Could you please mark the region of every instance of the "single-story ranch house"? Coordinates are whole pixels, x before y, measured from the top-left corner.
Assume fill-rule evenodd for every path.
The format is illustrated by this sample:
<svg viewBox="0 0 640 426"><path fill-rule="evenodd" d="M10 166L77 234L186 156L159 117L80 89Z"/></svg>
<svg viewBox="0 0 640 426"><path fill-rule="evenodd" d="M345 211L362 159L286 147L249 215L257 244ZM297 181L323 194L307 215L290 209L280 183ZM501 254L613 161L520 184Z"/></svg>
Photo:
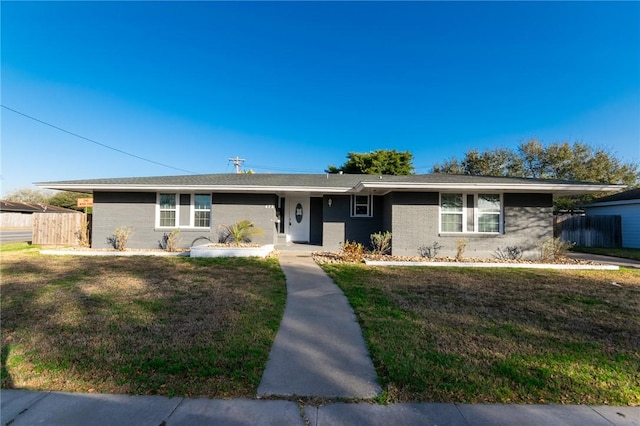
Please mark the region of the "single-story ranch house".
<svg viewBox="0 0 640 426"><path fill-rule="evenodd" d="M116 178L37 183L42 188L93 193L93 248L108 247L107 240L119 226L131 226L135 231L127 246L133 248L157 248L164 234L179 228L183 247L217 241L221 224L229 225L244 219L254 222L265 234L253 241L268 244L291 242L321 245L325 250L336 250L347 240L368 244L371 233L392 231L392 254L416 256L420 246L440 244L440 256L455 255L457 240L464 237L467 245L465 256L492 257L498 247L517 246L529 257L536 257L541 242L552 238L552 196L621 190L618 185L550 180L434 174L402 176L339 174L210 174L157 177Z"/></svg>

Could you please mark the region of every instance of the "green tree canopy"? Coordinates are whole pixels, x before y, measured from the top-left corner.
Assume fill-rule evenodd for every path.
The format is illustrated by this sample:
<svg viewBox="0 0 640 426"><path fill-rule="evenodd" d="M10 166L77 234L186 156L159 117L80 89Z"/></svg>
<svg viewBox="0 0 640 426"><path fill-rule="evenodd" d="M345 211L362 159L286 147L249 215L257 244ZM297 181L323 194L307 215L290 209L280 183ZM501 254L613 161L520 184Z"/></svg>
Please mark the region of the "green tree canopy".
<svg viewBox="0 0 640 426"><path fill-rule="evenodd" d="M555 142L545 146L535 138L520 144L515 150L504 148L483 151L469 150L461 160L454 158L433 166L432 172L437 173L534 178L594 182L635 186L640 183L640 170L637 164L623 161L604 149L591 146L580 142L568 143ZM602 194L593 194L585 196L569 198L563 197L555 201L556 209L571 209Z"/></svg>
<svg viewBox="0 0 640 426"><path fill-rule="evenodd" d="M66 191L60 191L51 196L48 201L48 204L55 206L62 207L70 209L83 211L85 209L77 207L77 200L80 198L92 198L92 196L88 194Z"/></svg>
<svg viewBox="0 0 640 426"><path fill-rule="evenodd" d="M381 149L366 153L361 153L349 152L347 156L347 160L342 166L338 167L331 165L325 170L328 173L338 173L340 172L354 174L370 174L393 175L410 175L414 173L413 156L409 151L399 152L396 150L388 150Z"/></svg>
<svg viewBox="0 0 640 426"><path fill-rule="evenodd" d="M3 199L9 201L27 203L32 203L55 206L82 211L85 209L77 207L77 198L91 198L91 195L87 194L67 191L52 192L39 189L25 188L21 188L8 193L6 195Z"/></svg>
<svg viewBox="0 0 640 426"><path fill-rule="evenodd" d="M30 203L43 204L47 204L52 194L50 192L39 189L29 188L20 188L7 193L2 199L8 201L13 202Z"/></svg>

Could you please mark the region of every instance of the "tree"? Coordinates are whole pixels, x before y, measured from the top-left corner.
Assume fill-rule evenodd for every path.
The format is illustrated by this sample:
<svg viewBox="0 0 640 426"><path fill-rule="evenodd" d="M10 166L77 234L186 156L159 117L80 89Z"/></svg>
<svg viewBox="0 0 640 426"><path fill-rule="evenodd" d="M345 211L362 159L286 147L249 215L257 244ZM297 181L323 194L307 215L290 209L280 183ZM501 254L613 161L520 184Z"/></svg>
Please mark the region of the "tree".
<svg viewBox="0 0 640 426"><path fill-rule="evenodd" d="M84 211L84 208L77 207L77 200L80 198L90 198L91 196L87 194L67 191L62 191L56 193L49 198L48 204L69 209L78 210Z"/></svg>
<svg viewBox="0 0 640 426"><path fill-rule="evenodd" d="M432 171L438 173L536 178L594 182L637 186L640 182L640 170L637 164L622 161L606 150L590 146L581 142L565 143L556 142L546 146L534 139L522 143L514 150L502 148L480 152L476 150L469 150L461 161L454 158L441 164L434 164ZM561 197L554 200L556 209L571 209L602 194L591 194L579 197Z"/></svg>
<svg viewBox="0 0 640 426"><path fill-rule="evenodd" d="M50 197L51 197L51 193L43 190L30 188L20 188L6 194L3 198L4 200L12 202L32 203L41 204L47 204Z"/></svg>
<svg viewBox="0 0 640 426"><path fill-rule="evenodd" d="M4 200L8 201L39 204L56 206L76 210L82 211L85 209L77 207L77 199L80 198L92 197L88 194L66 191L61 191L53 193L48 191L38 189L26 188L21 188L7 194L4 198Z"/></svg>
<svg viewBox="0 0 640 426"><path fill-rule="evenodd" d="M338 167L331 165L325 170L328 173L334 173L369 174L392 175L410 175L414 173L413 156L409 151L399 152L396 150L385 150L381 149L366 153L361 153L349 152L347 156L347 160L342 166Z"/></svg>

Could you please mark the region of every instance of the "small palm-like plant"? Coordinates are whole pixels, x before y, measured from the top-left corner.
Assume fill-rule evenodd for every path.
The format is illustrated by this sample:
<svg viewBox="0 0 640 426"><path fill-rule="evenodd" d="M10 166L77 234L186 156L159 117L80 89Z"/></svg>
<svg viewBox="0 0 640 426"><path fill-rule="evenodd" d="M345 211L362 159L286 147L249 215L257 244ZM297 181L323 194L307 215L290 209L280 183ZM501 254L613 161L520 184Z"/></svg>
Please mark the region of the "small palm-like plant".
<svg viewBox="0 0 640 426"><path fill-rule="evenodd" d="M251 238L256 235L263 236L263 231L259 228L255 227L254 223L247 220L243 220L230 225L221 225L219 240L220 243L231 244L238 244L251 242Z"/></svg>

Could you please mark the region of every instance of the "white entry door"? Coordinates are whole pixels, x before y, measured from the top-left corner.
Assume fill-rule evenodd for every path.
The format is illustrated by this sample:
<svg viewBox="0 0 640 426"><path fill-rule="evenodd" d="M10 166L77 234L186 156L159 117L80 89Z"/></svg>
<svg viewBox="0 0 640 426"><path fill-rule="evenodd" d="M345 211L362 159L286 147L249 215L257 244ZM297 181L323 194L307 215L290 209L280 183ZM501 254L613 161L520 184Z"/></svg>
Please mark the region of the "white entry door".
<svg viewBox="0 0 640 426"><path fill-rule="evenodd" d="M309 228L310 220L309 209L310 201L309 197L303 198L299 197L286 198L285 202L287 205L287 222L288 230L286 238L287 241L296 242L309 242Z"/></svg>

